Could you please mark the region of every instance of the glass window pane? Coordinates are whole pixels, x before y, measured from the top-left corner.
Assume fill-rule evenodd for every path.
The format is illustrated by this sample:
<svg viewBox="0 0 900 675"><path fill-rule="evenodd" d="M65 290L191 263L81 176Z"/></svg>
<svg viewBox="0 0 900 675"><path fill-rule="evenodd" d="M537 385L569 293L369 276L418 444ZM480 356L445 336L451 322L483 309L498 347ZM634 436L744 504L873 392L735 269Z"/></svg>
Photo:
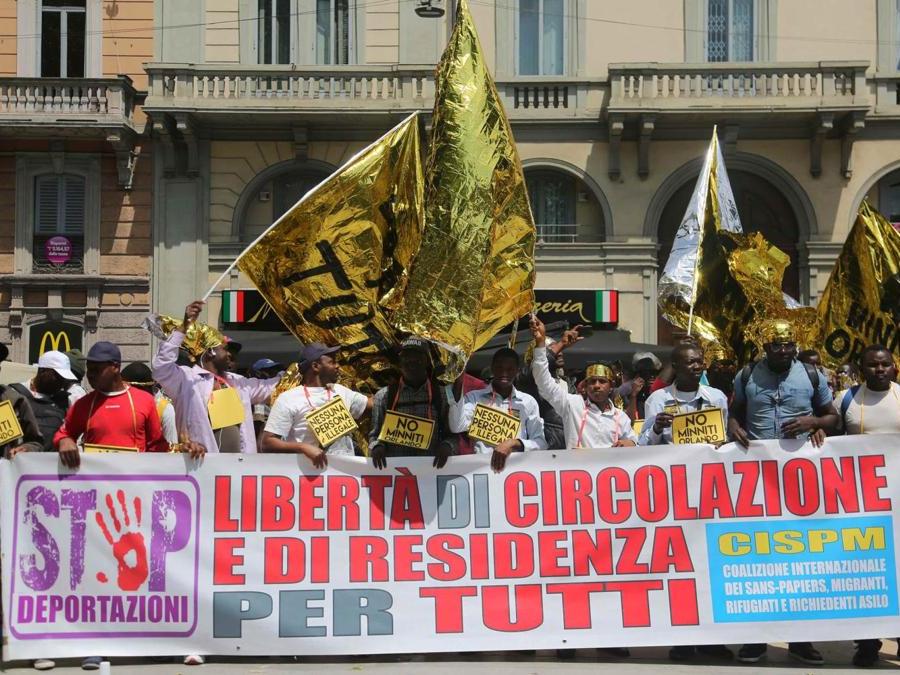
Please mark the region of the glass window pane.
<svg viewBox="0 0 900 675"><path fill-rule="evenodd" d="M316 21L316 62L319 64L332 64L331 54L332 34L331 5L332 0L317 0Z"/></svg>
<svg viewBox="0 0 900 675"><path fill-rule="evenodd" d="M335 62L338 64L349 64L350 40L350 15L349 0L334 0L335 4L335 40L336 38L335 53L336 57Z"/></svg>
<svg viewBox="0 0 900 675"><path fill-rule="evenodd" d="M272 0L259 0L258 5L258 62L264 64L272 63Z"/></svg>
<svg viewBox="0 0 900 675"><path fill-rule="evenodd" d="M67 50L66 63L66 77L84 77L85 69L85 12L75 11L66 13L66 46Z"/></svg>
<svg viewBox="0 0 900 675"><path fill-rule="evenodd" d="M753 61L753 29L754 25L753 12L754 0L733 0L733 10L730 61Z"/></svg>
<svg viewBox="0 0 900 675"><path fill-rule="evenodd" d="M728 0L708 0L707 11L707 61L712 62L723 62L728 60Z"/></svg>
<svg viewBox="0 0 900 675"><path fill-rule="evenodd" d="M544 0L543 7L542 56L542 62L541 75L562 75L564 71L564 23L563 0Z"/></svg>
<svg viewBox="0 0 900 675"><path fill-rule="evenodd" d="M61 14L56 11L43 11L41 29L41 77L59 77L61 61Z"/></svg>
<svg viewBox="0 0 900 675"><path fill-rule="evenodd" d="M276 16L276 23L277 63L286 64L291 62L290 47L290 0L278 0Z"/></svg>
<svg viewBox="0 0 900 675"><path fill-rule="evenodd" d="M539 25L540 21L539 0L519 0L519 31L518 35L519 49L519 75L539 75Z"/></svg>

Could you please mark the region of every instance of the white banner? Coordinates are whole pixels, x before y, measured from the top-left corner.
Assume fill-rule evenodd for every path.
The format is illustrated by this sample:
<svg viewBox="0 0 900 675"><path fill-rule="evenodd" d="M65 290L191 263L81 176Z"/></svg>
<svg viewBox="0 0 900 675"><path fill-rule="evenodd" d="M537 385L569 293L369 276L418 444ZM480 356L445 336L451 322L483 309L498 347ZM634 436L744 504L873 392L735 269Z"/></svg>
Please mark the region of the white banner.
<svg viewBox="0 0 900 675"><path fill-rule="evenodd" d="M821 451L795 442L760 442L745 451L735 446L674 446L513 454L502 474L492 474L486 456L453 457L442 471L431 469L431 458L389 459L389 469L379 472L361 458L331 458L329 470L320 473L303 457L215 455L198 464L178 455L85 455L77 473L62 469L55 455L26 454L0 464L5 659L203 653L226 655L344 654L827 640L899 635L894 509L900 482L900 435L832 438Z"/></svg>

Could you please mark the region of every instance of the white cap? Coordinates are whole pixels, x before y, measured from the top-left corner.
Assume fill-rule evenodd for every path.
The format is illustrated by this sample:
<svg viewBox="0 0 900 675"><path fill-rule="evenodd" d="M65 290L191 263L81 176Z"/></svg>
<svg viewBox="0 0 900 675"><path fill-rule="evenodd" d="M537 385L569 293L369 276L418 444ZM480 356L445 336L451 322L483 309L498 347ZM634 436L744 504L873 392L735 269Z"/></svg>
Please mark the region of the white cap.
<svg viewBox="0 0 900 675"><path fill-rule="evenodd" d="M79 381L72 371L69 358L62 352L50 350L45 352L40 356L36 365L40 369L52 369L66 380L75 381Z"/></svg>

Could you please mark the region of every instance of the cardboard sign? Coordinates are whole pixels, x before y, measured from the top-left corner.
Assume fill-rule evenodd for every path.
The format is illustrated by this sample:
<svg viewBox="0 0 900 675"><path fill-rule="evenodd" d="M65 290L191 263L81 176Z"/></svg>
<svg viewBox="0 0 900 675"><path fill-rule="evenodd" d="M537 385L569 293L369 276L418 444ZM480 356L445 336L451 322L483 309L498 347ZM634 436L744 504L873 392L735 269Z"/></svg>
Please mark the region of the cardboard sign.
<svg viewBox="0 0 900 675"><path fill-rule="evenodd" d="M503 411L481 404L476 404L475 411L472 422L468 430L468 435L472 438L481 441L490 446L496 446L505 440L517 438L521 423L520 419Z"/></svg>
<svg viewBox="0 0 900 675"><path fill-rule="evenodd" d="M237 390L232 387L228 387L212 391L207 405L211 428L215 430L241 424L245 418L245 411Z"/></svg>
<svg viewBox="0 0 900 675"><path fill-rule="evenodd" d="M84 444L84 453L105 453L128 452L138 452L138 449L134 447L130 447L96 444Z"/></svg>
<svg viewBox="0 0 900 675"><path fill-rule="evenodd" d="M354 431L358 427L342 398L338 396L327 403L309 412L306 417L307 425L313 432L320 445L324 448L340 438Z"/></svg>
<svg viewBox="0 0 900 675"><path fill-rule="evenodd" d="M434 430L434 422L425 418L390 410L386 412L378 440L387 443L409 447L424 451L430 448Z"/></svg>
<svg viewBox="0 0 900 675"><path fill-rule="evenodd" d="M673 418L672 427L673 444L719 443L725 442L726 435L723 410L719 408L710 408L677 415Z"/></svg>
<svg viewBox="0 0 900 675"><path fill-rule="evenodd" d="M11 402L6 399L0 403L0 446L5 445L13 440L23 436L23 431Z"/></svg>
<svg viewBox="0 0 900 675"><path fill-rule="evenodd" d="M632 421L632 427L635 434L639 435L643 429L644 421L643 419L640 419Z"/></svg>

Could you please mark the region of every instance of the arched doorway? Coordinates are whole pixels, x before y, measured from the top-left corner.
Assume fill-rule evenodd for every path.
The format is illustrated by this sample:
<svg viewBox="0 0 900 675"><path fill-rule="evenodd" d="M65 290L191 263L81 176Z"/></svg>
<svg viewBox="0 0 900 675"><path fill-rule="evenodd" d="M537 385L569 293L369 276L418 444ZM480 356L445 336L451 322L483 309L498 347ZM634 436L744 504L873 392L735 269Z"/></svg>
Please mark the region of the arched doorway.
<svg viewBox="0 0 900 675"><path fill-rule="evenodd" d="M533 160L525 161L524 174L539 242L546 244L597 243L605 239L609 222L609 207L604 194L582 170L557 160Z"/></svg>
<svg viewBox="0 0 900 675"><path fill-rule="evenodd" d="M801 229L796 212L785 194L765 178L745 170L729 170L729 177L735 197L744 233L761 232L767 240L789 255L791 263L785 273L782 289L796 298L800 297L800 276L799 244L801 236ZM678 188L663 208L658 224L658 274L662 272L668 259L676 231L680 224L695 186L695 178ZM682 334L681 330L674 327L659 314L657 344L673 344L675 336Z"/></svg>

